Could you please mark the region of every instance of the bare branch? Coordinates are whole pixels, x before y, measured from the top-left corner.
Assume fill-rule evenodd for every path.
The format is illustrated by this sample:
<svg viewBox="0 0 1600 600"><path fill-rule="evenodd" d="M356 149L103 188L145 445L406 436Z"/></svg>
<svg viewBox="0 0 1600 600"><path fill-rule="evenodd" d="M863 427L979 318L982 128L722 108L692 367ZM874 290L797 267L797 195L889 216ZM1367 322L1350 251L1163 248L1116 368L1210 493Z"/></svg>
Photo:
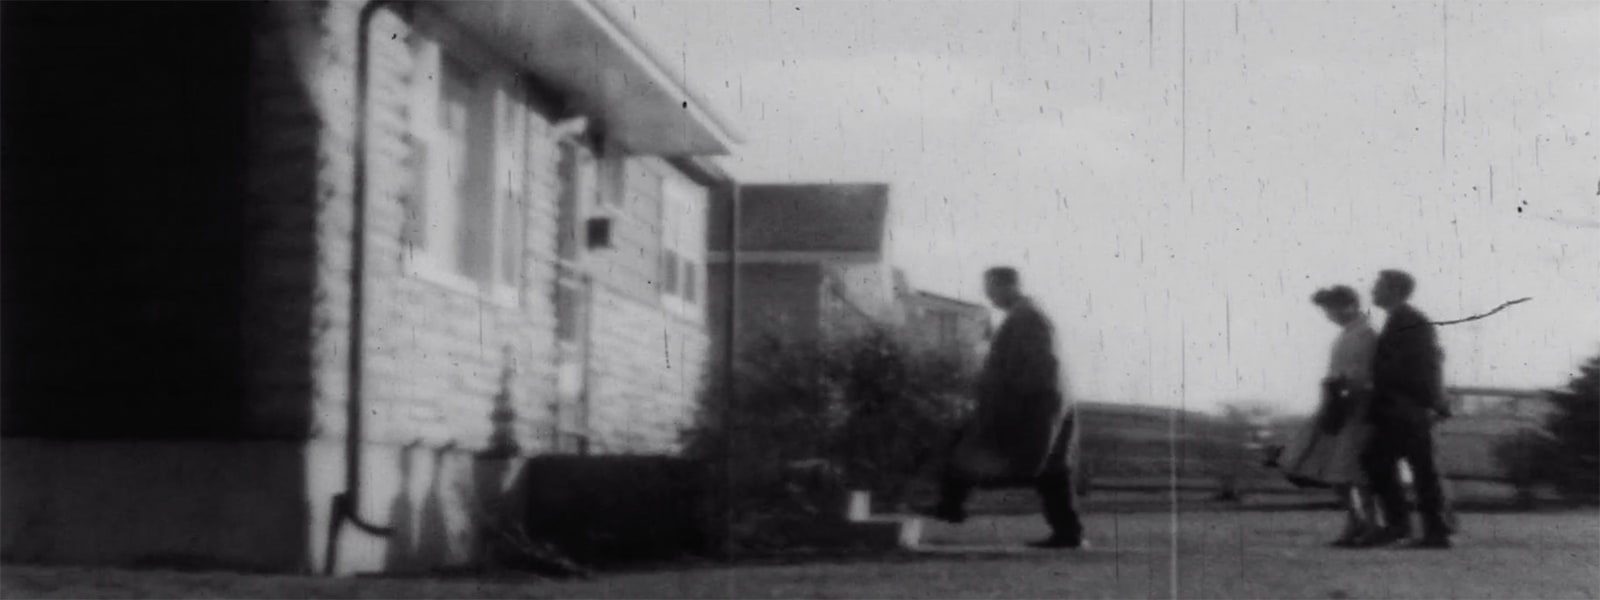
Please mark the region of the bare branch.
<svg viewBox="0 0 1600 600"><path fill-rule="evenodd" d="M1437 322L1431 323L1436 326L1447 326L1482 319L1497 313L1504 309L1514 305L1526 302L1532 300L1532 297L1525 297L1516 300L1505 302L1492 310L1481 314L1465 318L1449 321Z"/></svg>

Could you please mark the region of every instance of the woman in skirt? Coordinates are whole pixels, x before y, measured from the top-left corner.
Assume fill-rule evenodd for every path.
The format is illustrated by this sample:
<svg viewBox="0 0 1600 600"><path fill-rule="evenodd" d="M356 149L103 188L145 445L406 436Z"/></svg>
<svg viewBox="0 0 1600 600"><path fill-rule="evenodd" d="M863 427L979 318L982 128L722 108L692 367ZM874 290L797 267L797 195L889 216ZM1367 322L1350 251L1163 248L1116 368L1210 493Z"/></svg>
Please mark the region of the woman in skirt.
<svg viewBox="0 0 1600 600"><path fill-rule="evenodd" d="M1371 434L1366 415L1371 386L1370 367L1377 336L1361 308L1359 296L1348 286L1335 286L1317 292L1311 300L1325 312L1328 319L1342 328L1334 344L1328 373L1322 382L1322 401L1317 413L1285 450L1279 463L1290 481L1305 487L1332 487L1348 513L1344 532L1332 545L1350 547L1355 540L1378 525L1375 505L1360 464L1360 457Z"/></svg>

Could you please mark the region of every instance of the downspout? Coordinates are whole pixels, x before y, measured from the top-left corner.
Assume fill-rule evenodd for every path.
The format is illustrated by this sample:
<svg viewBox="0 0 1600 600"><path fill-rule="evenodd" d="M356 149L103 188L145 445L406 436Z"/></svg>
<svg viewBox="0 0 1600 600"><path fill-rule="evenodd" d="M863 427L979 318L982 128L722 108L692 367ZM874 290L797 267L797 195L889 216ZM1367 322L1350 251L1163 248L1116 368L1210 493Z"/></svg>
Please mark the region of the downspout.
<svg viewBox="0 0 1600 600"><path fill-rule="evenodd" d="M728 267L726 279L727 285L724 361L724 401L723 464L725 493L724 504L725 515L724 546L723 551L727 558L732 558L736 546L732 537L732 502L735 496L733 462L735 448L733 447L734 405L737 401L736 384L737 329L739 272L738 268L739 234L741 211L741 186L736 180L730 184L728 215L727 244Z"/></svg>
<svg viewBox="0 0 1600 600"><path fill-rule="evenodd" d="M585 266L580 277L583 288L583 318L580 334L582 348L581 365L581 389L579 397L583 420L578 424L581 434L578 451L579 456L587 456L594 452L595 441L593 437L592 400L593 359L594 285L593 277Z"/></svg>
<svg viewBox="0 0 1600 600"><path fill-rule="evenodd" d="M361 9L358 20L353 174L350 285L347 391L347 422L345 434L345 489L332 497L329 530L325 555L324 573L332 575L337 564L339 536L346 520L368 535L384 537L393 534L393 528L374 524L361 517L362 452L364 401L362 384L364 371L364 295L365 281L367 140L370 60L369 54L371 21L381 7L397 3L397 0L369 0Z"/></svg>

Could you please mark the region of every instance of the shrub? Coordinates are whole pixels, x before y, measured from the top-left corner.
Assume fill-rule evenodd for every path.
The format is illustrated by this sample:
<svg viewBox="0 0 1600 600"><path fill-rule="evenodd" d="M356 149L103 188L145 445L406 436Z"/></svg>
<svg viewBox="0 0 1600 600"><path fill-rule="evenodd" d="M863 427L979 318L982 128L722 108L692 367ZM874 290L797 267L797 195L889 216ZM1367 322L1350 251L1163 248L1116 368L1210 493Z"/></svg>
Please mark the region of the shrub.
<svg viewBox="0 0 1600 600"><path fill-rule="evenodd" d="M1580 374L1569 382L1567 389L1550 392L1549 397L1555 409L1547 417L1542 431L1526 434L1498 448L1498 455L1520 485L1549 484L1568 498L1592 503L1600 501L1600 354L1589 359L1580 369Z"/></svg>
<svg viewBox="0 0 1600 600"><path fill-rule="evenodd" d="M966 379L955 365L928 354L911 351L886 331L874 331L866 335L831 344L801 345L766 337L747 346L735 362L737 396L729 397L722 364L709 369L699 416L685 437L686 454L707 463L719 473L731 535L741 547L785 545L781 535L785 523L842 516L845 489L866 489L885 504L897 504L904 498L923 464L948 445L964 411Z"/></svg>

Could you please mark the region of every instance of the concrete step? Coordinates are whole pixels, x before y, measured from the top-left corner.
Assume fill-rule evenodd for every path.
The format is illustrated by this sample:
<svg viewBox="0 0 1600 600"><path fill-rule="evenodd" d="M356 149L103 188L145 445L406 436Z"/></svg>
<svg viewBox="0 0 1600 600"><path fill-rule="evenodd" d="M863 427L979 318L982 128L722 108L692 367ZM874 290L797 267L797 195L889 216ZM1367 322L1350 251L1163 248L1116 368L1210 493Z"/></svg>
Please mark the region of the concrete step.
<svg viewBox="0 0 1600 600"><path fill-rule="evenodd" d="M852 490L847 495L847 505L845 509L845 519L850 522L865 522L872 517L870 492L858 490Z"/></svg>
<svg viewBox="0 0 1600 600"><path fill-rule="evenodd" d="M871 510L871 493L860 490L853 490L847 494L847 501L845 509L845 530L841 534L858 539L875 549L912 549L921 545L923 526L923 521L919 517L904 515L874 515Z"/></svg>

